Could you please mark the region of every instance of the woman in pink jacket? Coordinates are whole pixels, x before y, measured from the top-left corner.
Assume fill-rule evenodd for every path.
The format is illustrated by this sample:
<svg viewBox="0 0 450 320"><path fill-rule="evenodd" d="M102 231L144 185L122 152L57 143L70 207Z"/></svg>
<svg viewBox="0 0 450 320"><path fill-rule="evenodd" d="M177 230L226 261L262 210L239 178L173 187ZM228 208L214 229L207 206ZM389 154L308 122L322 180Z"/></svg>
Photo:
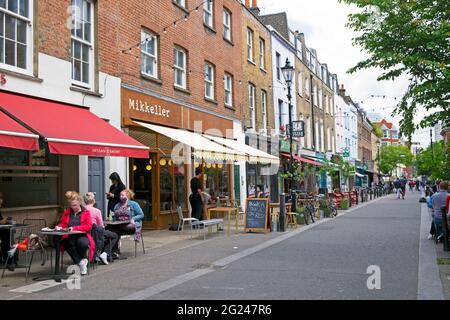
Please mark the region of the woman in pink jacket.
<svg viewBox="0 0 450 320"><path fill-rule="evenodd" d="M88 261L86 255L87 250L89 247L89 259L91 262L95 251L95 244L91 235L92 223L91 213L81 206L82 202L81 196L76 191L69 191L65 194L70 207L63 213L60 223L56 226L55 230L66 229L70 231L80 231L85 232L78 235L67 235L62 237L61 247L67 251L75 264L79 265L82 275L87 274L87 267Z"/></svg>

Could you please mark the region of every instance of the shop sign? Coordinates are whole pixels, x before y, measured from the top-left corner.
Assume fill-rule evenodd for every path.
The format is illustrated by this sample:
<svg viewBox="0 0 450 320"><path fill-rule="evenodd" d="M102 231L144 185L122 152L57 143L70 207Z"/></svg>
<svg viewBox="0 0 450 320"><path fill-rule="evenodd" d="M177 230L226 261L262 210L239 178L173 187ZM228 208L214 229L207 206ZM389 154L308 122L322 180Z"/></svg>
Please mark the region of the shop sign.
<svg viewBox="0 0 450 320"><path fill-rule="evenodd" d="M343 152L343 157L349 157L349 151L346 147Z"/></svg>
<svg viewBox="0 0 450 320"><path fill-rule="evenodd" d="M283 152L290 152L290 145L288 141L280 140L280 151Z"/></svg>
<svg viewBox="0 0 450 320"><path fill-rule="evenodd" d="M2 73L0 73L0 85L5 85L7 82L6 75Z"/></svg>
<svg viewBox="0 0 450 320"><path fill-rule="evenodd" d="M326 155L322 153L316 152L316 158L320 160L327 160L326 157Z"/></svg>

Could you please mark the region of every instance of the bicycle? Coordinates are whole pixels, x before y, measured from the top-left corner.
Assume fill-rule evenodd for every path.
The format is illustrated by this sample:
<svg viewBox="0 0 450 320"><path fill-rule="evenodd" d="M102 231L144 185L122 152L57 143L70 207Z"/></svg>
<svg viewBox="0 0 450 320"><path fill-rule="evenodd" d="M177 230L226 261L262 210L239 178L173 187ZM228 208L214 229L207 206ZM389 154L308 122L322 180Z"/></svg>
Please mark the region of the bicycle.
<svg viewBox="0 0 450 320"><path fill-rule="evenodd" d="M327 202L328 209L330 210L330 213L332 217L336 217L338 215L338 211L335 205L335 203L332 197L329 197L329 198Z"/></svg>

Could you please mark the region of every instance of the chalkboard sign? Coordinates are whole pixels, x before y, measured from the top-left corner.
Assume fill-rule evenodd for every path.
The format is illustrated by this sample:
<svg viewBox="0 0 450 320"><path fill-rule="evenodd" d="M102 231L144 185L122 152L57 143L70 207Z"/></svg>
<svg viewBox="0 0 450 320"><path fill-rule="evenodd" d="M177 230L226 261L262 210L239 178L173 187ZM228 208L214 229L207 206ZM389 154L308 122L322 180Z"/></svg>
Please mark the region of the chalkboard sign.
<svg viewBox="0 0 450 320"><path fill-rule="evenodd" d="M245 232L268 232L268 220L269 202L269 198L246 198L245 223Z"/></svg>

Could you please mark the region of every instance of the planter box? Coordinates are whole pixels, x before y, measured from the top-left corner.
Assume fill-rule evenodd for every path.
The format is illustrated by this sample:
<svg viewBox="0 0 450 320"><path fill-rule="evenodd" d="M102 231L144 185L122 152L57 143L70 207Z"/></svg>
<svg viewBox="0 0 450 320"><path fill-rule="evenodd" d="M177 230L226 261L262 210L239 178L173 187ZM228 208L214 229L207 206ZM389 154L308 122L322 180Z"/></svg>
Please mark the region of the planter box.
<svg viewBox="0 0 450 320"><path fill-rule="evenodd" d="M347 210L349 207L349 203L348 199L343 199L341 202L341 206L340 206L342 210Z"/></svg>

